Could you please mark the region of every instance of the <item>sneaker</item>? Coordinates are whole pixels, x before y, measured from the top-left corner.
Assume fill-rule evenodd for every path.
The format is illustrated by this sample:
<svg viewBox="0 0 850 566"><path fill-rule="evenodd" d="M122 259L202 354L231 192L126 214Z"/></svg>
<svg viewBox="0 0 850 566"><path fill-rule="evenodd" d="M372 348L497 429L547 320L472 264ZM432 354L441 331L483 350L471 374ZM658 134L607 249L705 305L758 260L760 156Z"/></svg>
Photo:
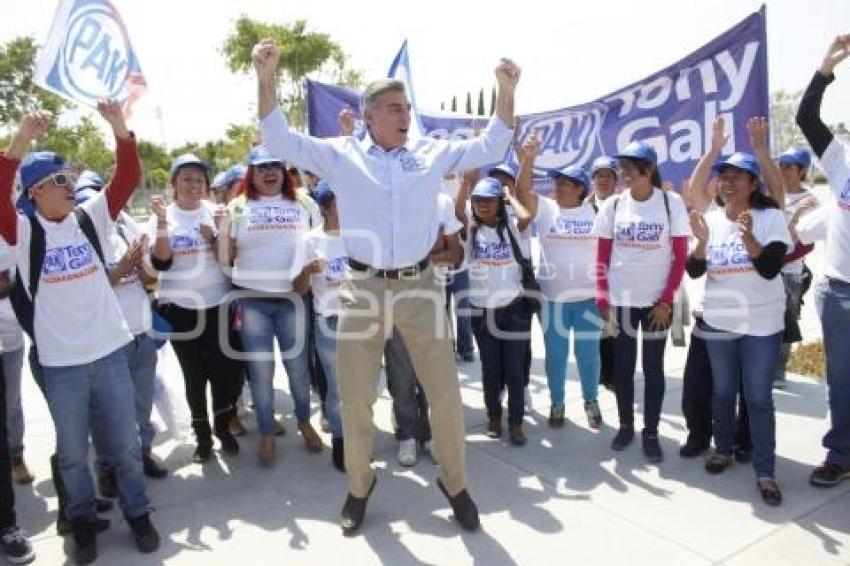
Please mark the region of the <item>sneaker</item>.
<svg viewBox="0 0 850 566"><path fill-rule="evenodd" d="M399 464L406 467L411 467L416 465L418 459L417 446L417 440L413 438L399 441L397 457Z"/></svg>
<svg viewBox="0 0 850 566"><path fill-rule="evenodd" d="M16 526L11 526L0 532L0 546L7 561L14 564L23 564L31 561L35 558L35 553L31 544L22 529Z"/></svg>
<svg viewBox="0 0 850 566"><path fill-rule="evenodd" d="M199 442L197 445L192 458L193 463L203 464L209 461L212 457L212 446L211 441L207 441L203 442Z"/></svg>
<svg viewBox="0 0 850 566"><path fill-rule="evenodd" d="M715 452L706 460L705 469L709 474L716 475L721 473L732 464L733 460L731 456L720 454Z"/></svg>
<svg viewBox="0 0 850 566"><path fill-rule="evenodd" d="M850 479L850 467L841 466L837 464L828 461L813 470L809 477L810 484L817 487L833 487L841 483L843 480Z"/></svg>
<svg viewBox="0 0 850 566"><path fill-rule="evenodd" d="M513 424L509 426L509 440L513 445L518 446L522 446L526 444L527 440L523 430L522 424Z"/></svg>
<svg viewBox="0 0 850 566"><path fill-rule="evenodd" d="M152 524L148 512L141 516L134 518L130 518L127 520L133 535L138 550L143 553L152 553L160 546L160 536Z"/></svg>
<svg viewBox="0 0 850 566"><path fill-rule="evenodd" d="M502 435L502 424L500 418L488 418L487 433L487 437L493 439L499 439Z"/></svg>
<svg viewBox="0 0 850 566"><path fill-rule="evenodd" d="M325 415L324 414L321 416L320 423L320 427L323 433L331 433L331 429L330 424Z"/></svg>
<svg viewBox="0 0 850 566"><path fill-rule="evenodd" d="M434 448L433 440L429 440L422 442L421 447L423 452L428 456L432 463L436 465L438 462Z"/></svg>
<svg viewBox="0 0 850 566"><path fill-rule="evenodd" d="M551 428L563 428L565 421L565 409L564 405L553 405L550 409L550 415L549 413L548 423Z"/></svg>
<svg viewBox="0 0 850 566"><path fill-rule="evenodd" d="M344 442L343 438L332 438L332 463L334 468L341 472L345 473L344 454Z"/></svg>
<svg viewBox="0 0 850 566"><path fill-rule="evenodd" d="M142 455L143 469L144 475L153 479L164 479L168 474L168 470L162 466L152 454Z"/></svg>
<svg viewBox="0 0 850 566"><path fill-rule="evenodd" d="M648 461L653 464L660 463L663 459L663 452L660 446L658 434L657 432L644 430L642 433L642 449Z"/></svg>
<svg viewBox="0 0 850 566"><path fill-rule="evenodd" d="M611 443L611 448L616 451L622 451L634 440L634 429L627 427L621 427L618 431Z"/></svg>
<svg viewBox="0 0 850 566"><path fill-rule="evenodd" d="M23 455L11 457L11 474L14 482L20 484L28 484L34 482L34 478L23 459Z"/></svg>
<svg viewBox="0 0 850 566"><path fill-rule="evenodd" d="M231 456L239 455L239 444L235 437L227 430L216 435L220 443L221 449L226 455Z"/></svg>
<svg viewBox="0 0 850 566"><path fill-rule="evenodd" d="M307 449L311 452L319 452L323 449L323 444L321 439L310 422L308 421L297 426L301 434Z"/></svg>
<svg viewBox="0 0 850 566"><path fill-rule="evenodd" d="M259 463L266 467L270 467L274 462L276 454L276 444L273 436L265 435L261 435L258 442L257 455Z"/></svg>
<svg viewBox="0 0 850 566"><path fill-rule="evenodd" d="M57 532L60 536L66 536L73 533L72 522L64 517L64 514L60 514L57 518L56 526ZM90 525L92 530L95 534L107 531L111 524L108 519L98 517L90 520Z"/></svg>
<svg viewBox="0 0 850 566"><path fill-rule="evenodd" d="M598 429L601 427L603 420L597 399L592 399L594 400L585 401L584 408L588 422L588 426L592 429Z"/></svg>
<svg viewBox="0 0 850 566"><path fill-rule="evenodd" d="M246 430L244 426L238 416L233 416L228 424L228 432L235 437L240 437L246 435Z"/></svg>
<svg viewBox="0 0 850 566"><path fill-rule="evenodd" d="M118 497L118 493L116 479L114 472L110 470L101 470L98 476L98 487L101 497L110 499L114 499Z"/></svg>

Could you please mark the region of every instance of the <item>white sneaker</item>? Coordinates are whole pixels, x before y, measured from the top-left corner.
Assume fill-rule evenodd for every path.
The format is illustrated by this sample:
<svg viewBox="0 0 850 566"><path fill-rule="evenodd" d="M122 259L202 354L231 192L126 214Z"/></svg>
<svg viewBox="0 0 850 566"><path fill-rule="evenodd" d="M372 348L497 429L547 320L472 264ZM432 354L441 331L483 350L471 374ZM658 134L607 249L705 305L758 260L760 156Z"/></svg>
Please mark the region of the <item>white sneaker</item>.
<svg viewBox="0 0 850 566"><path fill-rule="evenodd" d="M409 467L415 466L418 458L417 449L417 443L416 439L409 439L405 440L399 441L397 459L402 466Z"/></svg>
<svg viewBox="0 0 850 566"><path fill-rule="evenodd" d="M422 449L427 456L428 456L432 463L436 465L438 463L436 455L434 449L433 440L429 440L422 443Z"/></svg>

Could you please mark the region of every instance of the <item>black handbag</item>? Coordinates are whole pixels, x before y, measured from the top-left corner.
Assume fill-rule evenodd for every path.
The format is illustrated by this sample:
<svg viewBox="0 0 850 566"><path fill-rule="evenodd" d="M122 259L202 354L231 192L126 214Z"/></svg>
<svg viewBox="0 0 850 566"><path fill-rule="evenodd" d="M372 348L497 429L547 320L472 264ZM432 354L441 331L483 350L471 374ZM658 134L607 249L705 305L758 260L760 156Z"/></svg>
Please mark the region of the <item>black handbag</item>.
<svg viewBox="0 0 850 566"><path fill-rule="evenodd" d="M540 312L542 308L542 296L541 287L535 275L532 260L524 256L513 233L512 226L508 225L507 230L514 258L521 268L521 281L523 289L522 298L530 315L536 314Z"/></svg>

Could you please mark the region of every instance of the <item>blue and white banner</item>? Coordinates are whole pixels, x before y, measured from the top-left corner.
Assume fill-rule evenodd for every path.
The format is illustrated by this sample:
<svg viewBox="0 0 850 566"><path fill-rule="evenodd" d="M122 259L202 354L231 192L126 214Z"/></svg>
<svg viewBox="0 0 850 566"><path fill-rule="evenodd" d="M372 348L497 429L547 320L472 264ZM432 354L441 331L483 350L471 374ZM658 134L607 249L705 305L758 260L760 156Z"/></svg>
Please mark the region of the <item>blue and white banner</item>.
<svg viewBox="0 0 850 566"><path fill-rule="evenodd" d="M587 167L599 155L614 155L634 139L649 141L656 149L662 176L678 190L682 181L687 179L710 142L712 122L717 115L724 116L731 137L723 152L752 151L746 131L746 121L752 116L768 116L769 100L765 14L762 9L678 62L646 78L586 104L521 117L518 135L518 144L535 131L542 141L541 152L535 163L537 175L573 164ZM324 137L338 135L337 115L344 105L359 109L359 95L356 91L308 81L309 133ZM474 118L467 115L427 114L422 112L421 119L427 135L440 138L466 138L472 135ZM514 160L510 151L505 159Z"/></svg>
<svg viewBox="0 0 850 566"><path fill-rule="evenodd" d="M120 14L109 0L60 0L55 17L36 66L34 80L36 84L69 100L95 108L98 98L115 99L124 103L126 115L131 104L146 91L146 83Z"/></svg>

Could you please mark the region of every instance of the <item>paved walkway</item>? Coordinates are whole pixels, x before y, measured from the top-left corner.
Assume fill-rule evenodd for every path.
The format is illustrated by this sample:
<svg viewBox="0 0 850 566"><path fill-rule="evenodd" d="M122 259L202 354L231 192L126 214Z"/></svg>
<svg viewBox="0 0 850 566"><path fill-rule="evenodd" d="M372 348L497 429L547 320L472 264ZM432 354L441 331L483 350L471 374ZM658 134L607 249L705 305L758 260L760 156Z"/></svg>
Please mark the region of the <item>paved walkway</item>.
<svg viewBox="0 0 850 566"><path fill-rule="evenodd" d="M777 473L786 502L776 509L761 503L750 466L735 465L720 476L708 476L698 460L681 460L676 452L686 433L679 405L685 349L669 347L666 363L668 383L660 430L666 460L658 466L646 465L638 441L624 453L613 453L609 447L617 417L614 396L603 389L600 399L606 423L599 433L587 428L573 365L568 386L567 425L559 431L545 425L549 404L542 364L542 340L538 333L534 341L533 411L528 415L528 444L522 448L486 439L479 365L470 364L460 367L466 418L471 489L482 515L482 530L463 534L451 520L447 502L435 486L436 466L424 459L412 470L398 466L390 430L388 396L382 395L376 407L378 481L361 535L343 538L336 523L346 490L345 477L331 467L329 444L321 454L308 454L297 435L289 396L279 391L278 400L290 432L278 442L279 458L272 470L256 464L254 427L241 441L243 453L235 458L218 457L204 467L190 463L193 446L161 435L155 451L173 473L167 480L149 482L155 523L163 536L162 548L153 557L136 553L120 513L112 512L113 527L99 538L101 565L185 564L459 564L478 563L490 565L556 563L577 564L726 565L850 565L850 482L826 491L808 486L807 475L824 455L819 443L827 424L824 386L808 378L792 378L786 390L777 393ZM25 378L26 456L37 478L32 486L16 487L20 523L33 537L40 564L60 564L64 562L63 540L54 532L56 501L49 477L48 457L53 449L52 427L45 405L30 379ZM810 301L805 308L804 330L809 338L820 333ZM180 380L175 360L170 359L168 379ZM286 383L279 374L276 385Z"/></svg>

